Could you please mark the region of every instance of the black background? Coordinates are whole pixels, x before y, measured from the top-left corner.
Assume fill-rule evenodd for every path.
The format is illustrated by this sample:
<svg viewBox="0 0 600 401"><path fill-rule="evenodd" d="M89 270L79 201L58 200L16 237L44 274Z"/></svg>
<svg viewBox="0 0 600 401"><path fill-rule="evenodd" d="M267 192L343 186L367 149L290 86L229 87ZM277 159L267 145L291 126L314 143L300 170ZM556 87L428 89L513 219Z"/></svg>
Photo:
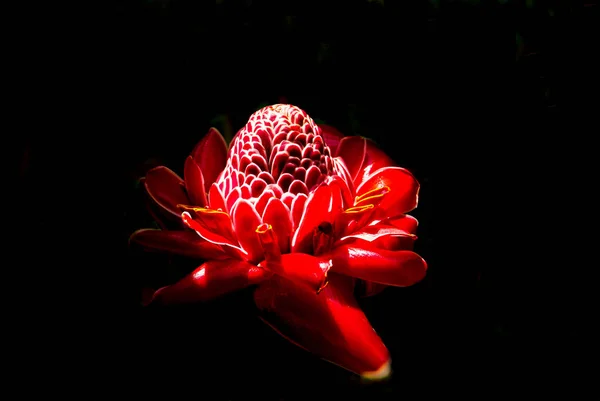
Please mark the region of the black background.
<svg viewBox="0 0 600 401"><path fill-rule="evenodd" d="M43 74L53 85L37 99L47 105L48 119L59 122L55 131L25 136L19 175L21 204L33 211L40 206L61 212L30 215L39 251L29 256L57 256L53 263L66 267L53 270L71 291L52 290L45 319L59 310L69 312L58 326L69 327L60 338L75 357L74 367L84 384L93 379L96 391L151 393L165 388L203 399L296 399L336 397L398 398L404 395L474 391L484 397L509 386L546 382L550 371L568 383L564 370L582 336L579 315L572 313L578 288L566 287L552 298L539 298L528 280L535 261L533 245L515 246L517 241L538 227L520 220L518 194L528 190L516 158L532 159L529 143L589 105L580 94L590 75L591 13L596 6L572 6L557 2L448 1L414 2L284 2L278 5L259 1L136 1L89 10L102 21L88 26L84 18L67 34L72 41L62 74ZM287 343L255 318L250 289L204 305L150 311L139 306L140 288L161 280L173 280L180 272L166 260L129 251L126 240L133 231L153 224L145 212L137 181L151 167L163 164L181 174L186 155L212 125L227 133L226 120L235 132L262 105L288 101L347 134L372 137L398 164L411 170L421 183L420 204L412 214L420 221L416 251L429 262L428 278L409 289L389 288L379 296L359 301L392 354L394 374L389 382L365 386L354 376ZM69 77L69 91L62 84L63 75ZM52 234L40 241L39 232Z"/></svg>

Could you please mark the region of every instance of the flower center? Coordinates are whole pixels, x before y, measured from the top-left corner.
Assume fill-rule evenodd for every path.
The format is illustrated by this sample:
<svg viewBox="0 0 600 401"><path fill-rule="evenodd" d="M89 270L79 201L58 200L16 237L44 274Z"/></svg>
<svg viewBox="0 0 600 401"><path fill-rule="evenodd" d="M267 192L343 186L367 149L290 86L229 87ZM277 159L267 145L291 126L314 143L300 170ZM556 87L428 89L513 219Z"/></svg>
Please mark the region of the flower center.
<svg viewBox="0 0 600 401"><path fill-rule="evenodd" d="M238 198L248 199L255 204L265 192L281 199L289 208L294 199L300 194L308 195L310 191L335 172L329 147L325 144L319 128L304 110L292 105L276 104L262 109L252 114L246 125L234 138L231 144L227 164L217 181L230 209Z"/></svg>

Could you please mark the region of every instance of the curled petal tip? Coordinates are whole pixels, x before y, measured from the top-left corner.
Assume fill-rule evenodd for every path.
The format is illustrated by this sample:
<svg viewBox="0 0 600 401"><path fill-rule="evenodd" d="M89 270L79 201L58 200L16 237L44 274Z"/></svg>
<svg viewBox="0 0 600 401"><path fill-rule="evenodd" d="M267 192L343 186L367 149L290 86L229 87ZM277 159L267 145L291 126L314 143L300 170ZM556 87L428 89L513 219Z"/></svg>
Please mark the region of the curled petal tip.
<svg viewBox="0 0 600 401"><path fill-rule="evenodd" d="M212 260L204 263L176 283L159 289L150 297L146 296L144 300L146 304L172 305L207 301L261 282L269 278L269 273L258 267L236 259L229 259L225 260Z"/></svg>
<svg viewBox="0 0 600 401"><path fill-rule="evenodd" d="M143 229L139 229L134 232L129 236L128 241L128 247L130 247L134 244L136 243L136 237L141 234L152 229L145 228Z"/></svg>
<svg viewBox="0 0 600 401"><path fill-rule="evenodd" d="M384 363L381 367L374 371L366 372L361 373L361 379L371 382L376 381L380 381L388 379L392 375L391 363L391 359Z"/></svg>

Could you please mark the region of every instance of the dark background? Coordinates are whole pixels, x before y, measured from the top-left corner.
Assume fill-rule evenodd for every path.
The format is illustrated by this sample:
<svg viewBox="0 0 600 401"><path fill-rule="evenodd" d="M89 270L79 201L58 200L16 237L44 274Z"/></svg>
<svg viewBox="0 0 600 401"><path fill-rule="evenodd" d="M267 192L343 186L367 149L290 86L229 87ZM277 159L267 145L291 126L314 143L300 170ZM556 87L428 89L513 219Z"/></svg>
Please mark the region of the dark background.
<svg viewBox="0 0 600 401"><path fill-rule="evenodd" d="M24 137L18 187L26 209L38 210L42 193L45 206L65 213L31 215L36 231L53 233L37 246L57 256L63 273L70 295L53 290L51 308L67 312L68 334L62 337L76 352L74 368L92 366L98 373L83 375L101 383L97 391L117 389L147 394L166 388L204 399L301 399L326 397L398 398L406 394L473 391L482 396L516 385L548 382L548 371L569 382L567 367L583 334L578 314L572 313L577 290L567 286L547 299L536 296L528 274L535 261L533 245L515 246L517 240L537 229L536 224L520 221L523 205L518 199L529 183L518 170L524 153L528 163L538 138L591 105L582 96L591 75L592 17L596 4L572 5L566 2L448 1L398 2L352 1L335 3L240 1L139 0L99 6L90 13L103 16L90 35L68 48L74 62L65 63L74 90L65 91L58 76L52 76L55 91L43 95L49 104L66 95L69 106L52 108L49 119L66 119L65 128ZM392 353L394 376L386 383L365 386L349 373L312 356L286 342L255 318L250 289L204 305L148 311L138 306L141 287L175 279L182 271L165 259L129 251L126 240L135 229L153 226L144 209L138 181L150 167L163 164L181 174L185 157L212 125L227 136L235 133L258 107L283 101L297 105L318 121L335 126L347 135L362 135L374 139L398 164L411 170L421 183L420 206L412 213L420 222L416 251L429 262L428 278L411 288L389 288L378 296L360 301L368 317ZM70 196L66 207L61 192Z"/></svg>

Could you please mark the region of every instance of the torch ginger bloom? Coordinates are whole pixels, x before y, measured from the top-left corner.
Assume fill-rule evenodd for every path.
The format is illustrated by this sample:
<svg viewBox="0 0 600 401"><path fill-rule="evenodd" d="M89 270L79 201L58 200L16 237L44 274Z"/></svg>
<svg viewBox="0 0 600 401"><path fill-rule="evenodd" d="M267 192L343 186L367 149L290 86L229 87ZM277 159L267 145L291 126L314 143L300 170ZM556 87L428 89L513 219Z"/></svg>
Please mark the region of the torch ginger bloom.
<svg viewBox="0 0 600 401"><path fill-rule="evenodd" d="M369 140L358 136L344 137L332 127L318 126L304 111L293 105L277 104L257 110L233 139L229 149L220 133L214 128L199 142L185 162L183 180L163 165L150 170L145 177L145 185L164 230L141 229L132 235L131 241L151 250L167 252L200 259L203 263L181 281L157 290L147 303L167 305L203 301L252 285L258 285L253 295L262 320L291 342L329 361L366 378L379 379L387 377L391 371L389 352L370 324L354 298L355 284L362 283L363 296L374 295L387 286L410 286L423 279L428 266L413 250L417 220L406 214L417 206L419 184L409 171L398 166ZM179 230L166 229L169 219Z"/></svg>

